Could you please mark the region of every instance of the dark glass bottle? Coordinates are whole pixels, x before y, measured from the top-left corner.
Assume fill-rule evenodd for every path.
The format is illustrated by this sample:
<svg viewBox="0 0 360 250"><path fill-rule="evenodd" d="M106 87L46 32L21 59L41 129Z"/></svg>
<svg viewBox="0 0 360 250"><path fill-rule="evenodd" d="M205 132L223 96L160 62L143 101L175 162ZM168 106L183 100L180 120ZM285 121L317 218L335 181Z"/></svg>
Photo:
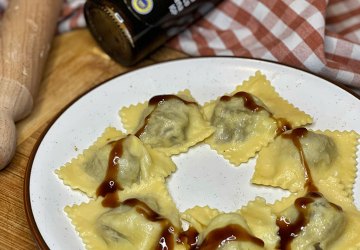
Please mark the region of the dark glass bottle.
<svg viewBox="0 0 360 250"><path fill-rule="evenodd" d="M103 50L112 58L119 63L125 66L130 66L136 63L150 53L163 44L170 38L174 36L184 29L190 24L202 16L214 7L218 3L223 0L136 0L88 0L85 5L84 10L86 22L91 33Z"/></svg>

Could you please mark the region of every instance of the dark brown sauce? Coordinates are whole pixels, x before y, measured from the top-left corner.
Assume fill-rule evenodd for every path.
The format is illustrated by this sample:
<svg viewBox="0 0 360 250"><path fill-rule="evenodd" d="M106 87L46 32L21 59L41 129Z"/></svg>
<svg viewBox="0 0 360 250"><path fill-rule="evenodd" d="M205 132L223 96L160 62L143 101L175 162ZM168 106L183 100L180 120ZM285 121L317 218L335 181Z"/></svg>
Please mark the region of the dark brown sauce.
<svg viewBox="0 0 360 250"><path fill-rule="evenodd" d="M304 169L305 175L305 183L304 187L308 187L308 192L313 191L318 191L318 188L313 184L313 180L312 178L310 169L306 160L304 152L302 146L300 142L300 138L306 137L309 131L305 128L297 128L293 130L292 131L292 132L288 134L282 134L281 136L286 139L291 139L294 145L297 149L299 153L301 163Z"/></svg>
<svg viewBox="0 0 360 250"><path fill-rule="evenodd" d="M135 133L135 136L139 138L141 135L145 130L147 126L149 118L151 117L152 113L156 110L158 106L162 104L166 101L173 99L176 99L181 101L185 104L187 105L192 104L199 105L195 102L189 102L175 95L159 95L151 98L148 103L148 106L153 105L155 106L151 113L145 117L143 126Z"/></svg>
<svg viewBox="0 0 360 250"><path fill-rule="evenodd" d="M296 238L303 228L308 224L309 220L307 215L308 211L308 204L314 202L314 198L324 197L318 192L318 188L313 184L313 182L310 169L306 160L304 152L302 146L300 142L300 138L306 137L309 131L305 128L298 128L287 134L282 134L281 136L286 139L291 139L294 145L297 149L299 154L301 163L304 169L305 175L305 182L304 186L308 190L307 196L296 199L294 204L296 209L298 210L299 214L295 222L291 223L284 218L280 217L277 218L277 224L279 228L278 234L281 238L280 245L277 249L285 250L289 250L291 249L290 245L293 239Z"/></svg>
<svg viewBox="0 0 360 250"><path fill-rule="evenodd" d="M308 192L305 196L306 197L317 199L318 198L323 198L323 196L320 192L316 191L312 191Z"/></svg>
<svg viewBox="0 0 360 250"><path fill-rule="evenodd" d="M284 218L278 217L277 220L277 224L279 228L278 234L281 238L280 244L277 247L277 249L285 250L289 250L292 248L290 246L293 239L296 238L303 228L309 223L308 208L308 204L314 202L314 199L324 197L319 191L318 193L318 188L314 185L310 169L306 160L304 152L302 146L300 142L300 138L307 136L308 130L305 128L298 128L293 130L290 134L282 134L281 136L286 139L291 139L294 145L297 149L299 153L301 163L302 163L305 173L305 179L306 181L304 187L305 189L307 187L308 192L305 197L297 198L294 204L296 209L298 210L299 214L295 222L291 223ZM330 202L328 203L335 209L339 211L343 211L341 207Z"/></svg>
<svg viewBox="0 0 360 250"><path fill-rule="evenodd" d="M277 218L277 225L279 228L278 236L279 235L281 239L279 244L275 249L287 250L291 250L290 246L293 239L297 237L304 227L309 223L310 215L308 210L309 206L308 205L315 201L313 200L324 196L319 192L315 191L310 191L303 197L296 199L294 205L297 210L298 210L299 214L295 222L291 223L284 218L280 217ZM339 211L343 211L341 207L333 203L329 202L330 205L335 209Z"/></svg>
<svg viewBox="0 0 360 250"><path fill-rule="evenodd" d="M128 199L123 202L122 205L125 205L131 207L136 207L136 211L140 214L142 215L148 220L152 222L156 222L160 224L162 228L161 237L160 235L159 241L155 249L156 250L172 250L174 249L175 239L174 234L176 229L172 224L169 219L163 217L154 211L145 203L137 199Z"/></svg>
<svg viewBox="0 0 360 250"><path fill-rule="evenodd" d="M260 239L253 236L248 233L244 228L237 224L231 224L221 228L215 229L208 233L208 234L204 240L201 245L197 245L198 237L199 234L195 228L191 227L186 231L181 232L176 243L185 245L187 250L216 250L219 246L219 245L223 244L227 242L234 241L251 242L259 246L264 247L264 242Z"/></svg>
<svg viewBox="0 0 360 250"><path fill-rule="evenodd" d="M274 119L277 125L277 129L275 131L276 136L278 136L284 132L288 130L292 129L292 127L290 123L284 118L274 118L272 113L268 110L261 106L257 104L253 98L249 93L245 92L238 92L231 96L221 96L220 101L226 102L230 101L233 97L240 98L242 98L244 102L244 107L248 109L253 112L259 112L262 110L264 110L268 112L270 116L270 118Z"/></svg>
<svg viewBox="0 0 360 250"><path fill-rule="evenodd" d="M103 182L99 186L96 191L97 197L101 196L106 198L102 202L102 207L110 207L112 208L117 207L121 204L118 200L118 195L116 191L119 190L123 190L123 187L117 182L118 166L118 161L121 157L123 153L123 142L126 138L121 139L110 143L113 147L110 153L108 162L108 166L105 178Z"/></svg>
<svg viewBox="0 0 360 250"><path fill-rule="evenodd" d="M309 222L309 218L308 213L309 205L315 200L311 197L306 196L296 199L294 204L296 209L298 210L299 214L296 220L292 224L283 217L278 217L276 222L279 229L278 235L280 236L281 240L278 249L285 250L291 250L291 243L293 239L297 237L302 230L302 228L306 226Z"/></svg>
<svg viewBox="0 0 360 250"><path fill-rule="evenodd" d="M222 228L215 229L208 233L202 244L190 249L199 250L215 250L222 244L226 242L237 241L247 242L251 242L261 247L264 247L264 242L260 239L253 236L248 233L246 229L237 224L230 224Z"/></svg>
<svg viewBox="0 0 360 250"><path fill-rule="evenodd" d="M199 232L193 227L190 226L188 230L180 232L180 233L177 240L175 241L179 244L182 244L186 246L187 246L187 250L191 250L196 249L196 246L198 239Z"/></svg>
<svg viewBox="0 0 360 250"><path fill-rule="evenodd" d="M292 129L292 126L289 121L288 121L284 118L274 118L272 114L273 113L270 113L270 117L274 119L277 124L277 127L275 131L276 135L276 137L287 131Z"/></svg>
<svg viewBox="0 0 360 250"><path fill-rule="evenodd" d="M257 104L256 103L253 98L249 93L245 92L238 92L231 96L222 96L220 99L220 101L224 102L228 102L229 101L234 97L238 98L242 98L244 103L244 107L245 107L253 112L258 112L262 110L265 110L265 108Z"/></svg>

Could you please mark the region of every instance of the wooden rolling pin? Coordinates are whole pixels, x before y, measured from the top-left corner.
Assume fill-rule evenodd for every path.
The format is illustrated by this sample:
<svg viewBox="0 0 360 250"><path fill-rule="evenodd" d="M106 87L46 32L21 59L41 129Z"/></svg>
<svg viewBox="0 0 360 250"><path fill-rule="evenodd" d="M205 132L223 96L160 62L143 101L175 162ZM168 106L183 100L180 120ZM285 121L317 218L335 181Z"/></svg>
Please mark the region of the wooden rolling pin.
<svg viewBox="0 0 360 250"><path fill-rule="evenodd" d="M7 166L14 154L17 140L15 122L20 120L27 116L31 111L33 106L33 99L37 91L52 39L56 30L56 26L63 0L10 0L2 21L0 27L0 170Z"/></svg>

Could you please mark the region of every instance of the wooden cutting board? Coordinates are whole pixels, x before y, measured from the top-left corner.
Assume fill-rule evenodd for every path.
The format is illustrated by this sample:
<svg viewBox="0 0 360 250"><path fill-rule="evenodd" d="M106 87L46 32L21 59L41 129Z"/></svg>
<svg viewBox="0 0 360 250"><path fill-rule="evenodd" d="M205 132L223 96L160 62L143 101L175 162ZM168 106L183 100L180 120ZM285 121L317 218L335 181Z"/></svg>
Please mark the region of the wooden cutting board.
<svg viewBox="0 0 360 250"><path fill-rule="evenodd" d="M13 159L7 167L0 172L0 249L38 249L29 229L24 209L23 198L23 190L24 176L28 160L35 144L42 132L56 115L71 102L90 89L108 79L131 70L160 62L189 57L178 51L169 48L163 47L135 66L130 68L121 66L109 58L94 41L87 29L81 29L57 36L53 41L38 93L36 97L32 113L25 119L16 124L18 135L18 145Z"/></svg>

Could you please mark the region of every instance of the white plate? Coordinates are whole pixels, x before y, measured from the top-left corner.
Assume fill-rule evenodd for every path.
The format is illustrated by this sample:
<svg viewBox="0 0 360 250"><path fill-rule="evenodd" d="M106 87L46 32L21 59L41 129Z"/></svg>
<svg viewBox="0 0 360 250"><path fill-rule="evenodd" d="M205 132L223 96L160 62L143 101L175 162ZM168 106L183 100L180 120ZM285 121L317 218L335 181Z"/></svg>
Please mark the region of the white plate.
<svg viewBox="0 0 360 250"><path fill-rule="evenodd" d="M81 191L75 191L62 183L53 171L68 162L93 143L103 132L106 127L113 126L124 131L118 113L122 107L143 102L155 95L173 93L188 88L200 104L232 91L258 69L266 75L281 96L313 117L315 122L309 127L324 130L354 130L360 133L360 103L359 99L337 86L323 79L296 69L264 61L235 58L200 58L181 60L159 64L134 71L113 79L91 91L77 101L60 116L48 131L37 150L32 167L30 179L30 194L31 206L37 227L46 243L52 249L86 249L63 209L67 205L79 204L90 200ZM264 196L269 203L290 193L279 189L255 186L249 183L254 168L255 158L239 167L234 167L206 145L201 144L191 148L187 153L172 157L179 168L168 181L169 190L179 210L183 211L196 205L213 207L225 211L236 210L257 196ZM355 184L355 204L360 208L360 185L358 180Z"/></svg>

